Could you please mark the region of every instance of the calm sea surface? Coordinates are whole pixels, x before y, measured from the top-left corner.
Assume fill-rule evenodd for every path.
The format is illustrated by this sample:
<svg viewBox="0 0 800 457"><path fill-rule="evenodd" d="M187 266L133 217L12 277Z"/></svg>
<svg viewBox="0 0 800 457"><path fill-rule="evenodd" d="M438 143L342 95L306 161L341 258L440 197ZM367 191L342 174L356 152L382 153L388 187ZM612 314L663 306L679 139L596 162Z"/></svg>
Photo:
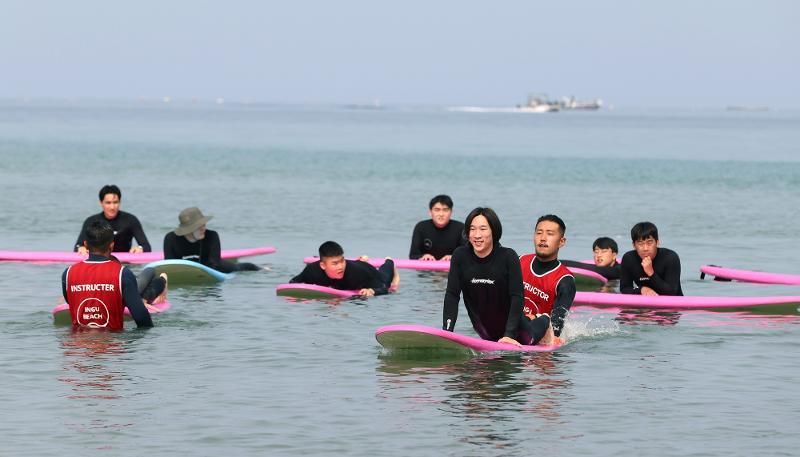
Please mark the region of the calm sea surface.
<svg viewBox="0 0 800 457"><path fill-rule="evenodd" d="M96 198L100 186L112 182L123 188L122 208L138 216L154 248L176 224L179 210L194 205L215 216L208 227L220 232L224 249L276 245L278 253L254 259L272 270L242 274L220 285L170 289L171 311L157 317L155 329L114 334L73 334L52 324L50 312L60 296L61 265L0 263L0 436L0 455L379 455L661 455L797 455L800 414L800 316L699 312L673 313L575 308L567 321L567 346L553 354L494 354L471 358L408 357L384 352L372 336L378 326L400 322L440 326L445 275L402 271L400 291L394 295L337 303L291 301L275 296L275 287L301 270L303 256L313 255L322 240L338 240L350 255L407 257L412 226L427 215L427 201L438 192L452 195L459 220L475 205L493 206L504 224L502 243L522 253L531 251L532 224L541 213L556 213L566 220L568 241L561 258L587 259L596 236L613 236L626 251L630 226L649 219L658 225L663 245L681 254L684 292L693 295L800 295L800 288L700 281L699 266L705 263L800 275L800 112L741 113L718 110L630 110L534 115L452 112L435 107L353 110L340 107L173 103L0 101L0 250L67 250L73 245L84 217L99 211ZM463 306L456 330L473 334Z"/></svg>

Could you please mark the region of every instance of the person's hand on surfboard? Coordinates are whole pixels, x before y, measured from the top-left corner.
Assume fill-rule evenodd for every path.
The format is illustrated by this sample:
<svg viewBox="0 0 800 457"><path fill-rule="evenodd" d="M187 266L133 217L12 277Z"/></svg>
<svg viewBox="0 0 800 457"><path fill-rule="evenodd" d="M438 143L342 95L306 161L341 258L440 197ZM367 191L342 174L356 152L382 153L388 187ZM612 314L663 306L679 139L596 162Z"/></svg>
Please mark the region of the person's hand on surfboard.
<svg viewBox="0 0 800 457"><path fill-rule="evenodd" d="M418 260L425 261L434 261L436 260L435 257L430 254L425 254L418 259Z"/></svg>
<svg viewBox="0 0 800 457"><path fill-rule="evenodd" d="M363 296L370 297L375 295L375 291L373 289L369 288L364 288L359 291L359 295Z"/></svg>
<svg viewBox="0 0 800 457"><path fill-rule="evenodd" d="M644 286L640 290L640 294L643 296L658 296L659 294L652 289L652 288Z"/></svg>
<svg viewBox="0 0 800 457"><path fill-rule="evenodd" d="M497 341L501 343L511 344L517 346L523 346L518 341L512 338L508 337L503 337Z"/></svg>
<svg viewBox="0 0 800 457"><path fill-rule="evenodd" d="M136 254L144 252L142 247L140 246L134 246L136 247L132 247L129 252L132 254Z"/></svg>

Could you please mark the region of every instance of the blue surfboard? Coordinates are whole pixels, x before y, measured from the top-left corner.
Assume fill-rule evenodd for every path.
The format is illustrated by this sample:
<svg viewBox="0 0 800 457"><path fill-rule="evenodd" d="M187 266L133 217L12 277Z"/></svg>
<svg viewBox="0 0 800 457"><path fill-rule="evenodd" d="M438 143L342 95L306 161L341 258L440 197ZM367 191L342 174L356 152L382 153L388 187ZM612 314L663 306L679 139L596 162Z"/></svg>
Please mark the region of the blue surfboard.
<svg viewBox="0 0 800 457"><path fill-rule="evenodd" d="M149 267L155 269L157 274L163 273L167 273L170 284L204 284L220 282L235 276L235 273L224 273L211 268L197 262L179 259L168 259L147 264L145 268Z"/></svg>

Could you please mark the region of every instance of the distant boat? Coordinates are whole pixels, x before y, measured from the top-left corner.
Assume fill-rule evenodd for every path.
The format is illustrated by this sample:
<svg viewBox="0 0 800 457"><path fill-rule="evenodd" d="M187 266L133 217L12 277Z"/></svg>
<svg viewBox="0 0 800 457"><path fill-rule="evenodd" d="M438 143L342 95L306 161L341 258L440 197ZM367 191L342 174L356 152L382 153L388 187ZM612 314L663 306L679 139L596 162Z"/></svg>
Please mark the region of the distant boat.
<svg viewBox="0 0 800 457"><path fill-rule="evenodd" d="M769 111L769 107L765 106L739 106L735 105L726 107L726 111L749 112L765 112Z"/></svg>
<svg viewBox="0 0 800 457"><path fill-rule="evenodd" d="M543 94L534 94L529 95L525 105L518 105L517 109L522 112L540 113L551 112L557 112L562 108L558 102L550 101L547 99L547 95Z"/></svg>
<svg viewBox="0 0 800 457"><path fill-rule="evenodd" d="M350 109L378 110L380 110L384 108L379 99L375 98L377 99L373 99L372 103L366 104L351 104L345 105L345 108Z"/></svg>
<svg viewBox="0 0 800 457"><path fill-rule="evenodd" d="M561 103L561 109L586 110L597 110L601 108L603 104L602 100L598 98L593 100L584 101L578 100L573 96L569 98L563 97Z"/></svg>

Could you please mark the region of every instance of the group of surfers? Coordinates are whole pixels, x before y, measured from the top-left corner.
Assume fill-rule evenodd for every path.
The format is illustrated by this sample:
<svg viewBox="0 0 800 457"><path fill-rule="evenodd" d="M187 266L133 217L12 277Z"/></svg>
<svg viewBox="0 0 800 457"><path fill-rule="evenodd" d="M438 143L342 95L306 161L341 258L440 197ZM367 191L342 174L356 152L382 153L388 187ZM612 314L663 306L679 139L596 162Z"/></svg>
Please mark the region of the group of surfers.
<svg viewBox="0 0 800 457"><path fill-rule="evenodd" d="M430 219L423 220L414 227L409 257L423 261L448 260L450 265L443 307L443 330L454 331L461 295L474 329L481 338L516 345L557 344L577 289L569 266L592 269L609 279L619 279L620 293L648 295L681 295L679 257L674 251L660 247L657 227L649 222L636 223L631 230L633 250L625 253L619 263L617 244L612 238L602 237L593 242L594 265L580 262L560 261L557 255L566 242L566 225L560 217L549 213L538 218L533 233L534 253L519 256L514 250L501 245L502 227L499 217L490 207L478 207L470 211L464 223L452 219L453 201L448 195L436 195L429 203ZM113 256L113 252L148 252L150 246L137 218L120 210L121 192L117 186L109 185L101 189L99 196L102 212L86 219L75 247L76 251L90 255L87 259L67 268L62 275L62 290L71 311L73 328L101 328L121 330L124 307L128 307L137 325L141 327L153 326L147 305L165 299L167 275L156 276L145 268L138 279ZM391 258L375 269L362 258L345 260L343 248L336 242L326 241L319 248L319 260L309 264L289 282L314 284L345 290L357 290L363 296L383 295L397 288L400 277ZM261 269L253 264L222 261L218 234L204 226L213 216L207 216L194 206L179 213L179 226L164 237L164 258L196 261L224 272ZM140 246L131 246L134 237Z"/></svg>

